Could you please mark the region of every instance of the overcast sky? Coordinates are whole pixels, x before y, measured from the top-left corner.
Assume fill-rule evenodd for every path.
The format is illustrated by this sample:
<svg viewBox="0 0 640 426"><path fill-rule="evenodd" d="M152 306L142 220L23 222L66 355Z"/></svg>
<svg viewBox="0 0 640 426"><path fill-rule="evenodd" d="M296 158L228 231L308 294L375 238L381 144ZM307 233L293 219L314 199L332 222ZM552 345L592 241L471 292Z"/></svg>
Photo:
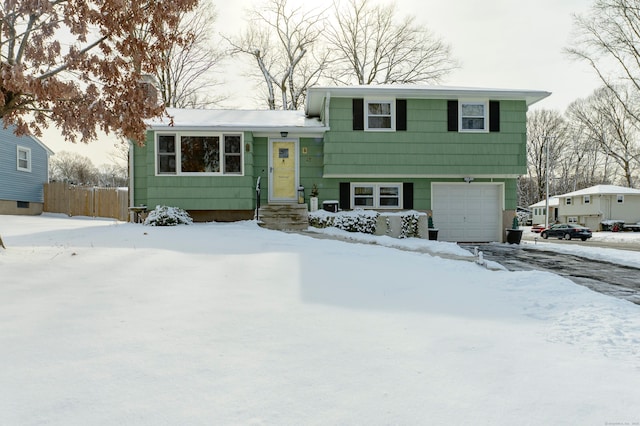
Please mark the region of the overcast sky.
<svg viewBox="0 0 640 426"><path fill-rule="evenodd" d="M551 96L533 107L563 110L573 101L589 95L600 84L586 64L572 61L561 50L570 43L572 30L572 13L585 13L592 4L592 0L484 0L397 0L398 16L413 15L417 23L423 24L451 45L454 56L462 65L441 84L454 86L544 90L552 92ZM219 31L228 34L237 34L241 29L246 10L259 3L254 0L236 0L224 2L213 0L218 12L217 24ZM95 165L111 162L104 154L112 151L113 140L108 138L87 146L73 145L59 140L54 130L41 139L55 152L64 150L78 152L91 158ZM230 69L226 77L227 85L220 88L230 96L224 107L261 108L247 92L250 84L245 83L238 89L236 76L240 74L236 66ZM312 3L319 7L331 5L331 1L317 0ZM304 0L288 0L293 4L302 4Z"/></svg>

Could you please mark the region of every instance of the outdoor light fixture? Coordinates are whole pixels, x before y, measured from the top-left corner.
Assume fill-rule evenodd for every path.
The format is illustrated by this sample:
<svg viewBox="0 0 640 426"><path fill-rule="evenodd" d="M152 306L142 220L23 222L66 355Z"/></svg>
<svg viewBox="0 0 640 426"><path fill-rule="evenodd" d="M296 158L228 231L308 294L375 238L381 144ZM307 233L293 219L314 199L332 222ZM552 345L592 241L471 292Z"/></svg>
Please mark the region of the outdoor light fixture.
<svg viewBox="0 0 640 426"><path fill-rule="evenodd" d="M288 136L288 132L284 131L281 131L280 134L282 138L286 138Z"/></svg>

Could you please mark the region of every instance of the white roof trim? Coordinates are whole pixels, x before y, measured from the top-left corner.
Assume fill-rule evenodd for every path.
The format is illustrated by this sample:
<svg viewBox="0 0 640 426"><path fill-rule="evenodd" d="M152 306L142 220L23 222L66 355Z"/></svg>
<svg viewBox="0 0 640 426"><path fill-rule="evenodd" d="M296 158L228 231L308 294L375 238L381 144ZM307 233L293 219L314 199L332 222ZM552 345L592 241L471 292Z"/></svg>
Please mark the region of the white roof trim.
<svg viewBox="0 0 640 426"><path fill-rule="evenodd" d="M248 131L270 133L277 133L284 131L291 133L321 133L328 130L321 121L315 118L307 118L302 111L278 110L217 110L195 109L176 109L168 108L167 112L168 116L148 120L147 124L151 130L164 131L205 131L209 130L224 131Z"/></svg>
<svg viewBox="0 0 640 426"><path fill-rule="evenodd" d="M533 104L551 95L551 92L534 90L487 88L417 85L369 85L334 87L312 87L308 89L307 96L306 113L310 116L319 116L322 105L322 99L328 95L332 97L396 97L406 99L480 99L503 100L524 100L528 106Z"/></svg>
<svg viewBox="0 0 640 426"><path fill-rule="evenodd" d="M591 187L568 193L560 195L559 197L568 197L588 195L616 195L620 194L631 195L640 195L640 190L632 188L613 185L597 185Z"/></svg>
<svg viewBox="0 0 640 426"><path fill-rule="evenodd" d="M549 206L551 207L555 207L559 206L559 197L557 196L551 196L553 197L549 197ZM537 207L545 207L546 205L546 199L543 200L537 203L533 204L529 206L530 208Z"/></svg>

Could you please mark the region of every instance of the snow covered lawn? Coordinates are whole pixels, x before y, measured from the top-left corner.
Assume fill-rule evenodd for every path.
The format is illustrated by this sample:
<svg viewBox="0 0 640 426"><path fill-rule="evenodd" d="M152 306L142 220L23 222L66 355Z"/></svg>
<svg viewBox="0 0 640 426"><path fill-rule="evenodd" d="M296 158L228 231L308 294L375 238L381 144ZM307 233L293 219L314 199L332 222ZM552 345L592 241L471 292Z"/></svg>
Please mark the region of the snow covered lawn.
<svg viewBox="0 0 640 426"><path fill-rule="evenodd" d="M13 425L246 425L419 425L576 425L633 424L640 421L640 306L598 294L555 275L533 272L490 271L470 262L364 243L356 244L263 230L252 222L162 227L53 215L37 217L0 216L0 232L7 248L0 253L0 424ZM455 244L408 241L444 255L462 256Z"/></svg>

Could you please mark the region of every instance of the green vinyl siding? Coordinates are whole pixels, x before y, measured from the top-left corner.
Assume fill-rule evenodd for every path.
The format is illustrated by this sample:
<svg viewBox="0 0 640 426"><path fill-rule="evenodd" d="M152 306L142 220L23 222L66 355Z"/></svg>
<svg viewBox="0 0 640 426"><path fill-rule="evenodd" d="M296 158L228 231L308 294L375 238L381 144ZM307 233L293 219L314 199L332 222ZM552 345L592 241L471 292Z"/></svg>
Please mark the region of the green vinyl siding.
<svg viewBox="0 0 640 426"><path fill-rule="evenodd" d="M448 183L453 181L450 179L436 179L400 178L396 179L392 178L353 178L347 179L333 178L329 179L325 178L317 182L319 193L319 205L322 206L322 201L333 200L338 200L340 195L339 190L340 182L359 183L413 183L413 195L414 209L424 211L432 209L431 183ZM504 183L505 187L505 209L515 210L517 203L516 179L479 179L474 179L474 183ZM310 190L305 185L306 195L306 199L308 200ZM456 181L462 182L462 179Z"/></svg>
<svg viewBox="0 0 640 426"><path fill-rule="evenodd" d="M300 185L304 187L306 196L309 196L311 189L314 184L318 186L322 185L323 167L323 138L299 138L299 157ZM256 177L261 176L261 204L265 205L268 201L269 180L268 182L268 148L269 138L265 137L261 137L254 140L254 189Z"/></svg>
<svg viewBox="0 0 640 426"><path fill-rule="evenodd" d="M251 133L244 133L243 149L244 154L243 176L228 175L224 176L213 176L155 175L155 136L154 132L148 132L145 147L134 147L134 205L144 204L152 208L156 205L166 205L178 207L188 210L251 210L255 208L255 181L253 176L254 170L254 142Z"/></svg>
<svg viewBox="0 0 640 426"><path fill-rule="evenodd" d="M462 174L505 175L518 175L526 173L526 105L524 101L500 101L500 132L476 133L447 132L447 100L407 100L407 131L389 132L352 131L352 100L344 98L333 98L331 102L330 123L331 131L325 136L324 153L324 174L329 176L378 175L458 175Z"/></svg>
<svg viewBox="0 0 640 426"><path fill-rule="evenodd" d="M332 98L330 102L329 129L322 137L291 137L299 141L299 184L304 186L307 201L314 185L318 186L320 206L324 200L340 200L340 184L361 182L376 183L413 183L413 209L430 210L432 201L431 186L433 182L460 182L463 176L473 176L475 183L491 182L505 184L505 209L514 210L516 206L516 178L501 178L526 174L526 101L500 101L500 132L464 133L447 131L447 100L407 99L407 131L353 131L352 98ZM252 210L256 207L255 192L257 178L261 177L261 205L267 205L269 190L269 138L244 131L243 148L243 175L208 176L180 175L156 175L155 134L149 131L145 147L134 147L134 205L144 204L152 208L157 204L171 205L190 210Z"/></svg>

